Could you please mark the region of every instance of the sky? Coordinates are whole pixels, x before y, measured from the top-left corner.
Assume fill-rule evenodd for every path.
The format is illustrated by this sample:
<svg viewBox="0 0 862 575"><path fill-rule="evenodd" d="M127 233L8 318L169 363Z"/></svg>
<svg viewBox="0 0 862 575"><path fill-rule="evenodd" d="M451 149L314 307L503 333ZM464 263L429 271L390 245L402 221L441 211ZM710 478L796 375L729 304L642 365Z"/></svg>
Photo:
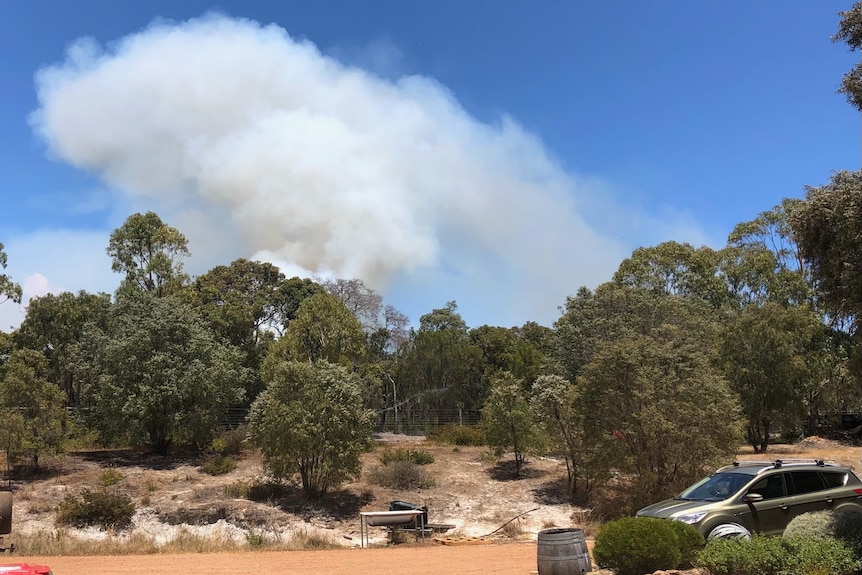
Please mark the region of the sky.
<svg viewBox="0 0 862 575"><path fill-rule="evenodd" d="M64 291L113 292L120 283L105 252L111 232L134 213L152 211L190 240L185 269L192 277L239 258L272 261L288 275L360 278L417 324L419 317L454 300L468 325L553 324L567 296L607 281L632 250L670 240L721 248L735 225L753 219L787 197L804 197L805 185L824 185L835 170L860 168L862 119L835 89L859 56L830 41L847 1L817 0L606 0L601 2L541 0L416 0L224 1L5 0L0 3L0 239L8 256L7 274L24 287L25 304L0 303L0 331L19 325L29 298Z"/></svg>

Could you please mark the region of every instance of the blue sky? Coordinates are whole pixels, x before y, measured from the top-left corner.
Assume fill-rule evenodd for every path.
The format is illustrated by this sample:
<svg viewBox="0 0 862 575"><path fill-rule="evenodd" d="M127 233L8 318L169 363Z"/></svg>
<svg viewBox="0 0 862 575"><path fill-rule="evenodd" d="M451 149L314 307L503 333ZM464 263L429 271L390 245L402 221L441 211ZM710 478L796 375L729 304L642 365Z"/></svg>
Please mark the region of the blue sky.
<svg viewBox="0 0 862 575"><path fill-rule="evenodd" d="M0 3L0 238L10 259L7 271L32 296L64 290L113 291L119 281L104 253L110 233L135 211L153 210L189 237L192 256L184 265L194 275L239 257L271 259L288 272L360 276L413 319L454 298L469 326L553 322L567 294L606 281L632 249L672 239L721 248L734 225L826 181L833 170L860 167L860 117L835 90L857 56L829 41L848 2L796 0L632 1L439 1L202 2L8 1ZM9 302L0 305L0 330L17 324L24 313Z"/></svg>

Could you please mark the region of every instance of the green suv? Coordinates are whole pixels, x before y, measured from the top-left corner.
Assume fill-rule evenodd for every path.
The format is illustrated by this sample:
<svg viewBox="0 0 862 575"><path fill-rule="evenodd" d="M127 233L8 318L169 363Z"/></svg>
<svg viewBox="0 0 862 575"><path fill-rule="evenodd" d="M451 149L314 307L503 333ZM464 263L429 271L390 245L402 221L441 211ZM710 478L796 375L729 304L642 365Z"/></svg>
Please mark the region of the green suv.
<svg viewBox="0 0 862 575"><path fill-rule="evenodd" d="M811 511L844 509L862 512L862 483L850 469L830 462L796 459L792 460L758 461L738 461L697 482L674 498L656 503L637 511L638 516L666 518L693 525L708 539L719 537L750 537L752 533L771 535L781 534L792 519L800 514Z"/></svg>

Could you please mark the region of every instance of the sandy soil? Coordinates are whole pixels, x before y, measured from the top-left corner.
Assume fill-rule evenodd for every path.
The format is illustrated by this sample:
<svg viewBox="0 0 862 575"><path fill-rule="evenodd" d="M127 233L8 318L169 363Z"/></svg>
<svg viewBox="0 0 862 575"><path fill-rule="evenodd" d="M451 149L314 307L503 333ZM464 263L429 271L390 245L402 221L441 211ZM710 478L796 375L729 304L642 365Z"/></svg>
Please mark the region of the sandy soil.
<svg viewBox="0 0 862 575"><path fill-rule="evenodd" d="M277 501L254 501L229 495L225 488L240 483L255 483L263 480L261 461L255 453L245 454L235 472L215 477L201 472L195 460L176 457L167 460L139 453L100 451L67 454L52 477L16 481L13 534L6 541L15 543L15 535L48 536L62 529L63 534L82 539L121 538L144 534L162 545L182 534L229 539L244 545L249 534L273 541L287 541L295 532L323 535L342 547L360 547L359 512L387 510L390 501L405 501L429 508L429 523L453 526L437 536L464 539L483 538L490 541L535 541L539 530L551 527L575 527L590 514L564 500L561 488L565 480L565 470L560 461L549 458L530 459L520 478L513 478L511 461L489 458L487 448L438 445L411 436L382 436L375 450L364 455L361 480L346 484L319 503L309 503L295 487ZM84 529L58 528L54 523L56 508L67 494L79 494L83 489L98 490L105 471L117 472L123 479L109 488L129 494L137 508L131 530L113 534L94 528ZM404 491L381 488L367 479L379 464L382 451L399 447L421 448L433 454L435 462L422 468L436 481L433 487ZM386 545L388 534L385 528L370 528L370 545Z"/></svg>
<svg viewBox="0 0 862 575"><path fill-rule="evenodd" d="M21 561L49 565L55 575L126 575L130 573L145 573L149 575L172 575L194 573L204 573L208 575L281 574L289 573L323 575L486 575L495 574L528 575L536 570L536 545L528 543L450 546L428 543L419 546L321 551L260 552L224 554L189 554L97 557L16 557L15 561Z"/></svg>
<svg viewBox="0 0 862 575"><path fill-rule="evenodd" d="M208 575L273 573L419 575L522 574L536 573L537 532L550 527L582 527L589 536L597 524L588 512L560 498L566 471L560 461L547 458L531 459L521 478L512 478L509 461L494 461L483 448L456 448L428 443L416 438L384 437L375 450L365 455L362 479L346 485L326 498L325 504L309 505L298 491L282 500L257 502L226 495L226 487L237 482L260 480L262 473L260 461L253 453L245 456L236 470L227 475L214 477L201 473L195 461L177 457L165 460L128 452L95 452L70 454L49 478L16 480L13 531L5 543L15 542L16 534L51 536L62 530L64 535L85 539L124 538L131 534L146 535L159 542L169 541L181 532L244 541L250 533L285 541L296 531L321 533L343 548L327 551L247 551L213 554L165 554L134 556L65 556L37 557L0 555L0 563L24 561L49 565L57 575L171 574L200 572ZM55 508L66 494L97 487L107 468L119 471L123 479L113 488L130 494L138 509L129 532L110 534L97 530L59 528L54 525ZM454 528L421 544L387 545L386 532L380 528L371 528L371 548L360 549L359 511L385 510L393 499L429 506L429 522L453 524ZM403 492L381 488L368 482L369 471L378 465L382 450L407 445L432 452L436 462L426 467L436 481L436 486ZM775 446L766 457L742 449L741 458L813 457L836 460L858 470L862 450L813 437L792 446ZM444 536L451 545L440 544Z"/></svg>

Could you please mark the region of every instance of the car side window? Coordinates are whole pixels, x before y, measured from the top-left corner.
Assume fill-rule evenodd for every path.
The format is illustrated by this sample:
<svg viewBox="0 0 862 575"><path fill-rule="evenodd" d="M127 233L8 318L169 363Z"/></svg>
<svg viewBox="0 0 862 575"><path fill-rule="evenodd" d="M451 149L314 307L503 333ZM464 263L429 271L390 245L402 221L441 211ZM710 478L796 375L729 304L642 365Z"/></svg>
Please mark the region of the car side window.
<svg viewBox="0 0 862 575"><path fill-rule="evenodd" d="M753 493L760 494L764 500L785 496L785 491L783 473L776 473L763 478L752 486L747 493Z"/></svg>
<svg viewBox="0 0 862 575"><path fill-rule="evenodd" d="M836 488L843 487L847 484L848 478L848 474L845 472L822 472L822 476L828 488Z"/></svg>
<svg viewBox="0 0 862 575"><path fill-rule="evenodd" d="M825 486L818 471L790 471L791 485L791 492L793 495L810 493L823 490Z"/></svg>

